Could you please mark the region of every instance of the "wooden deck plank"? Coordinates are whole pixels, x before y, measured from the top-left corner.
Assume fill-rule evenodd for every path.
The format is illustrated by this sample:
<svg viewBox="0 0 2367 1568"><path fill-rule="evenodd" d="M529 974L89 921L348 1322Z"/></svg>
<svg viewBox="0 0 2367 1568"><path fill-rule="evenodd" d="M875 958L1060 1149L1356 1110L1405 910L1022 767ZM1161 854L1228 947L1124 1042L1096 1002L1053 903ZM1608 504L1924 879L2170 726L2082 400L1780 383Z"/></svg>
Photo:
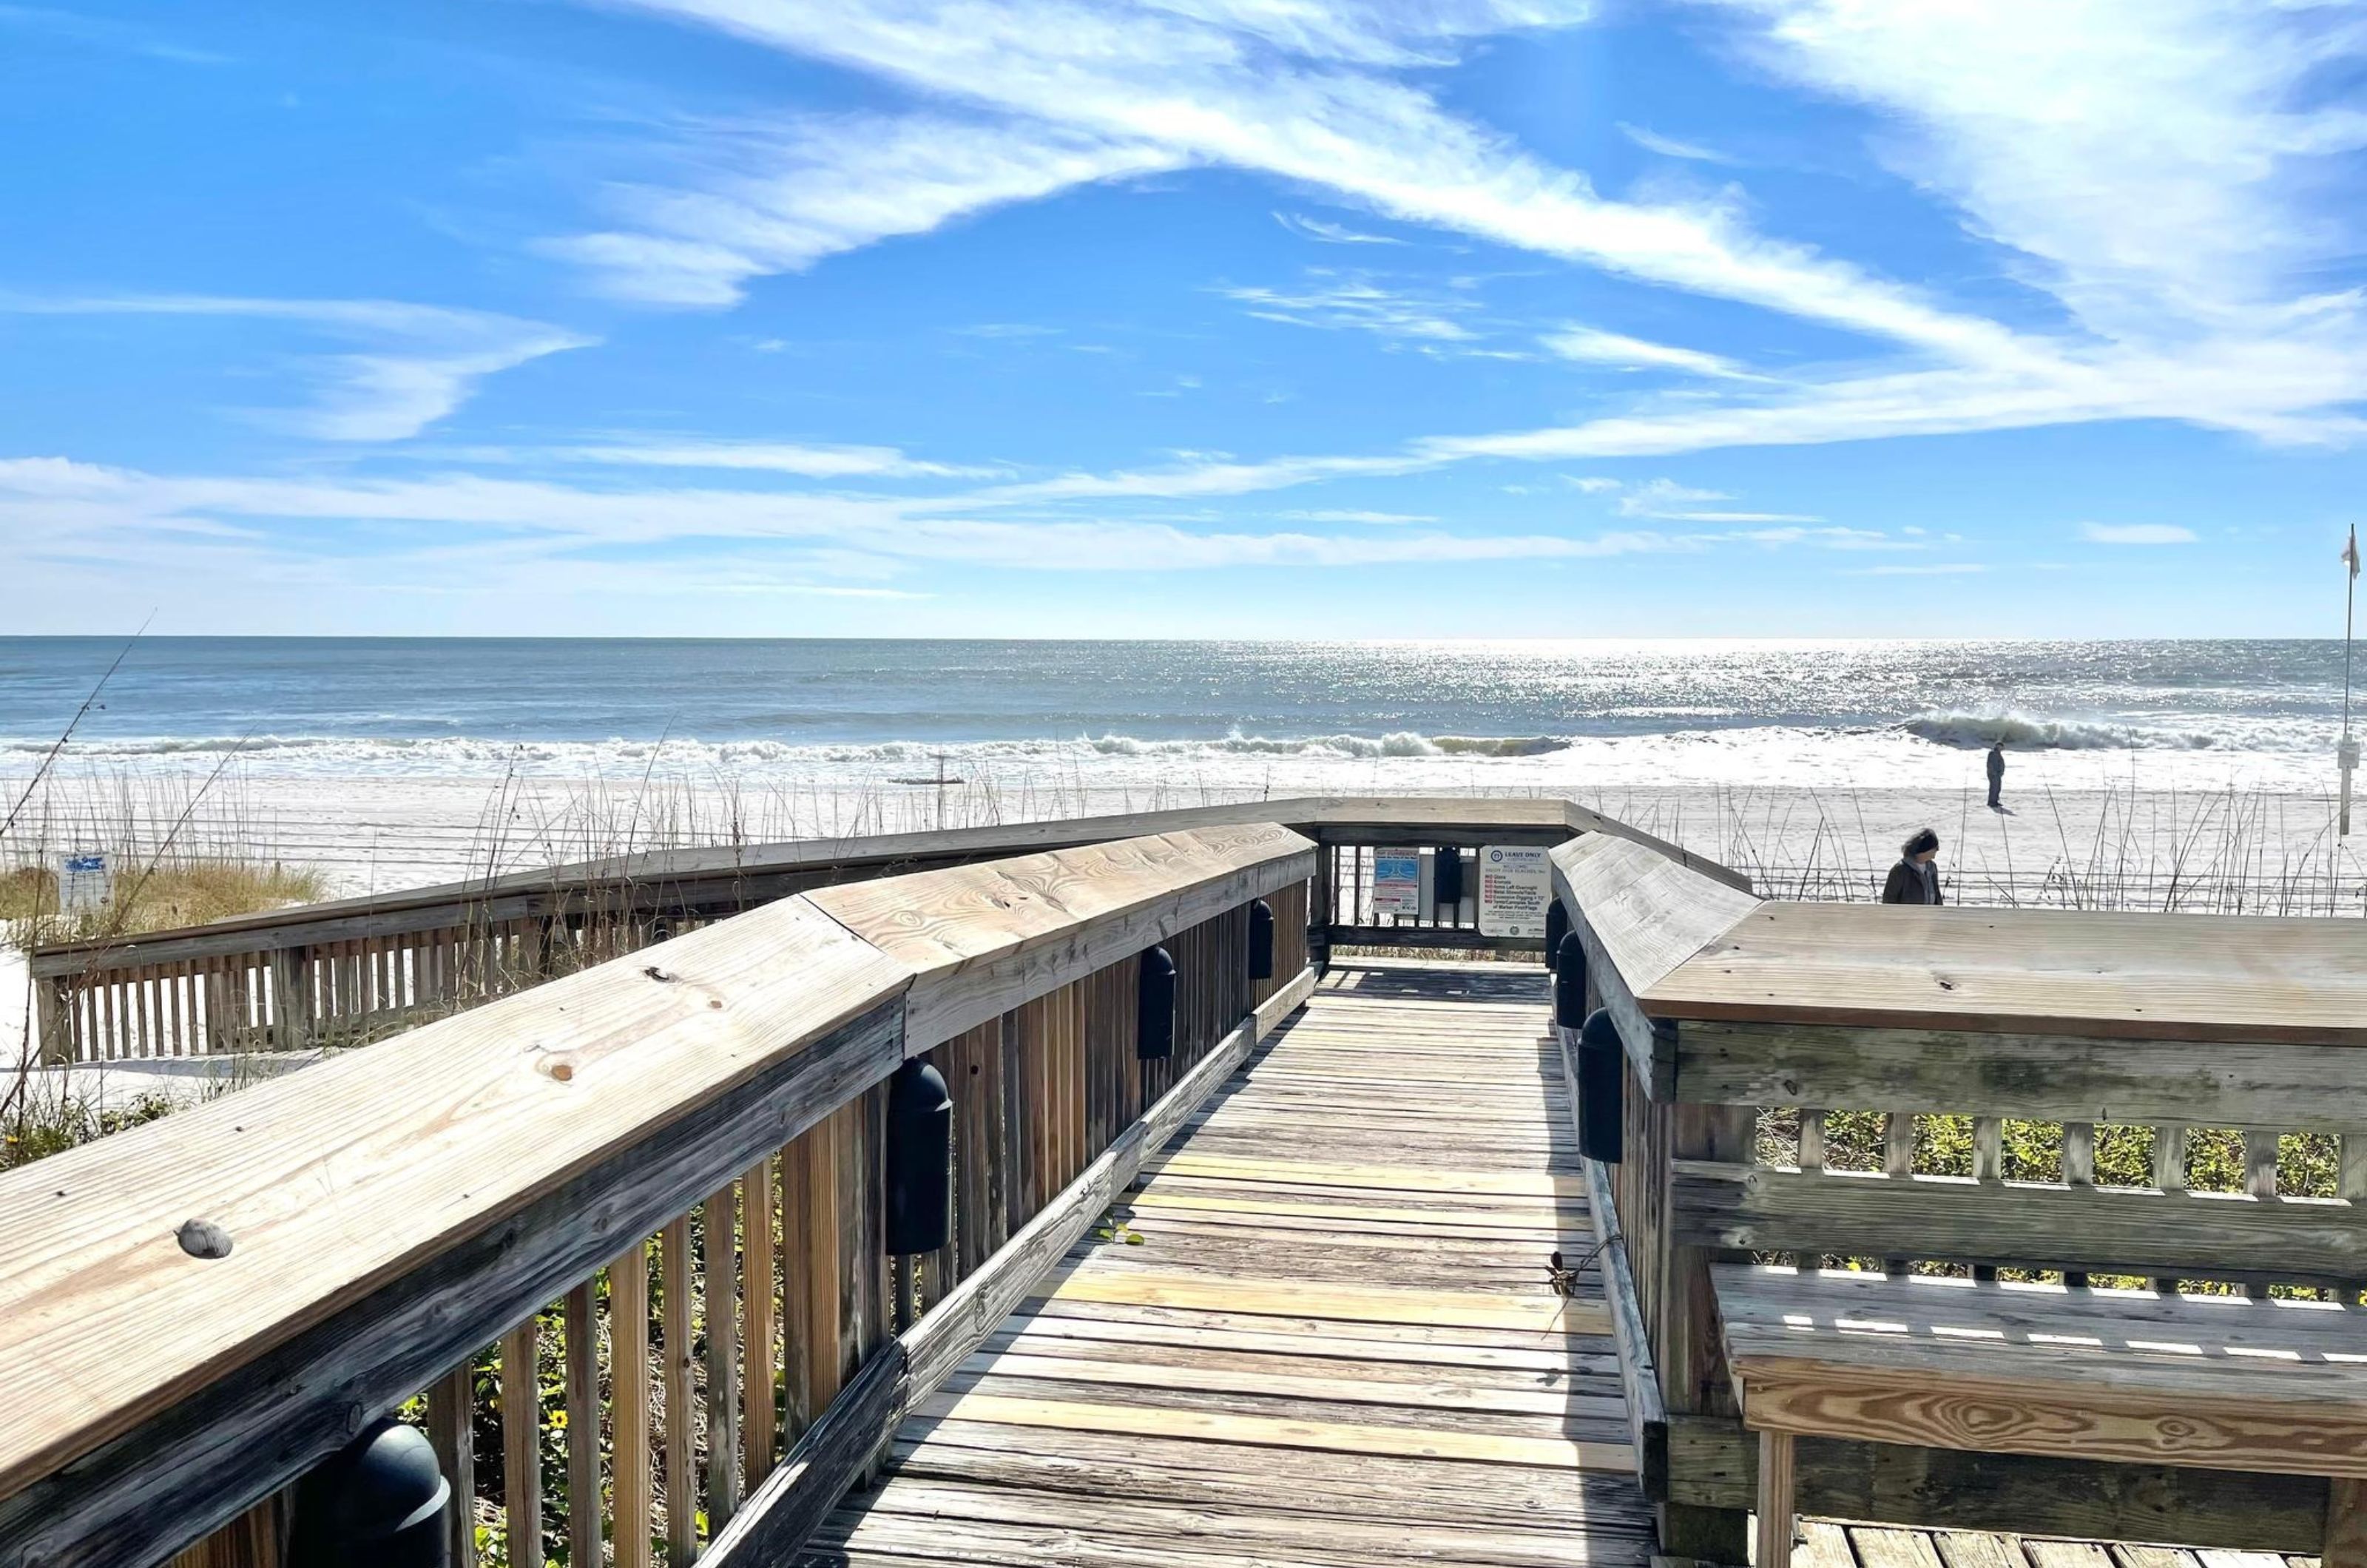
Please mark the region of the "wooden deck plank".
<svg viewBox="0 0 2367 1568"><path fill-rule="evenodd" d="M1642 1567L1652 1547L1650 1510L1637 1491L1610 1322L1591 1270L1570 1298L1554 1292L1544 1259L1591 1244L1585 1183L1573 1157L1557 1057L1539 1050L1547 1000L1541 973L1524 965L1423 969L1341 969L1115 1208L1140 1241L1080 1245L942 1390L917 1406L891 1446L888 1480L845 1505L799 1560L810 1563L1178 1564L1190 1568L1410 1562L1516 1568Z"/></svg>

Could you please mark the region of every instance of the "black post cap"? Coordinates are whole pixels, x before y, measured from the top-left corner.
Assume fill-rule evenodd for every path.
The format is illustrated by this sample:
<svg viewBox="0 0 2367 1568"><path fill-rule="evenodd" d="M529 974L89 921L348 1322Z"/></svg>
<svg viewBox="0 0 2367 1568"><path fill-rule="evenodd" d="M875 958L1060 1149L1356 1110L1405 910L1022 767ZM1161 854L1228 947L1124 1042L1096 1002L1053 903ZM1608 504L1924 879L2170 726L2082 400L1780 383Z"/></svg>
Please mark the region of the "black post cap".
<svg viewBox="0 0 2367 1568"><path fill-rule="evenodd" d="M1580 1032L1578 1053L1580 1153L1608 1165L1619 1164L1624 1153L1625 1049L1616 1024L1606 1010L1598 1009L1586 1019Z"/></svg>
<svg viewBox="0 0 2367 1568"><path fill-rule="evenodd" d="M1587 966L1583 949L1576 931L1566 932L1555 949L1554 981L1555 1022L1564 1028L1580 1028L1586 1018Z"/></svg>
<svg viewBox="0 0 2367 1568"><path fill-rule="evenodd" d="M1172 1055L1175 1029L1176 994L1176 968L1173 959L1162 946L1155 946L1145 951L1139 963L1137 1057L1140 1060L1165 1060Z"/></svg>
<svg viewBox="0 0 2367 1568"><path fill-rule="evenodd" d="M289 1568L449 1568L451 1535L447 1517L451 1491L425 1434L390 1417L382 1417L298 1483L286 1561Z"/></svg>
<svg viewBox="0 0 2367 1568"><path fill-rule="evenodd" d="M892 1257L934 1252L946 1245L950 1234L950 1153L954 1109L943 1075L919 1057L904 1060L889 1080L885 1159L884 1250Z"/></svg>

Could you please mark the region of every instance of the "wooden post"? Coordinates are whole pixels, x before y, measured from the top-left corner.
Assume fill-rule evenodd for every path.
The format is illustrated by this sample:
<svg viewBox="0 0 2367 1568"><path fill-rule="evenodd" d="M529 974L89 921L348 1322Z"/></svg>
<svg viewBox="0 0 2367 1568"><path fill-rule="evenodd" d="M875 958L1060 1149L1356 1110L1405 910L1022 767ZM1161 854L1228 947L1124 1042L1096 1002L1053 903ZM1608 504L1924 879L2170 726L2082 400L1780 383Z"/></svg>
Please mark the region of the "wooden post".
<svg viewBox="0 0 2367 1568"><path fill-rule="evenodd" d="M309 951L300 945L273 950L268 958L277 1026L270 1036L272 1048L282 1050L301 1049L311 1043L314 1027L314 1004Z"/></svg>
<svg viewBox="0 0 2367 1568"><path fill-rule="evenodd" d="M1319 972L1328 969L1330 954L1329 929L1334 921L1335 852L1329 842L1319 843L1308 935L1308 960Z"/></svg>
<svg viewBox="0 0 2367 1568"><path fill-rule="evenodd" d="M812 1134L810 1131L787 1145L781 1156L782 1337L787 1408L786 1438L794 1443L816 1414L808 1384L810 1339L811 1332L806 1276L812 1255L809 1157Z"/></svg>
<svg viewBox="0 0 2367 1568"><path fill-rule="evenodd" d="M690 1253L687 1215L673 1219L661 1233L661 1263L663 1294L662 1314L667 1561L671 1568L687 1568L697 1554L697 1485L692 1461L696 1418L692 1399L692 1331Z"/></svg>
<svg viewBox="0 0 2367 1568"><path fill-rule="evenodd" d="M611 1425L613 1449L613 1549L615 1568L650 1568L651 1518L652 1483L650 1442L649 1314L648 1243L636 1242L610 1267Z"/></svg>
<svg viewBox="0 0 2367 1568"><path fill-rule="evenodd" d="M1760 1433L1756 1568L1789 1568L1795 1529L1794 1508L1795 1483L1795 1441L1792 1435L1765 1429Z"/></svg>
<svg viewBox="0 0 2367 1568"><path fill-rule="evenodd" d="M707 1358L708 1511L709 1533L721 1529L738 1506L740 1470L738 1437L740 1411L739 1306L734 1292L739 1269L735 1247L738 1206L736 1186L728 1183L706 1201L703 1218L704 1310Z"/></svg>
<svg viewBox="0 0 2367 1568"><path fill-rule="evenodd" d="M2188 1128L2182 1124L2166 1124L2156 1127L2152 1163L2152 1177L2155 1187L2165 1193L2185 1191L2188 1185ZM2157 1294L2178 1294L2180 1281L2174 1277L2157 1277L2151 1282ZM2344 1148L2349 1149L2352 1140L2346 1139Z"/></svg>
<svg viewBox="0 0 2367 1568"><path fill-rule="evenodd" d="M2092 1122L2068 1122L2064 1123L2063 1176L2066 1185L2074 1188L2092 1188L2094 1181L2095 1127ZM2085 1288L2089 1283L2089 1276L2085 1270L2066 1270L2065 1278L2066 1288Z"/></svg>
<svg viewBox="0 0 2367 1568"><path fill-rule="evenodd" d="M570 1563L597 1564L601 1562L600 1409L597 1326L594 1282L588 1279L566 1296L564 1329L566 1439L568 1461L567 1534Z"/></svg>
<svg viewBox="0 0 2367 1568"><path fill-rule="evenodd" d="M744 1351L742 1430L745 1487L752 1492L773 1467L776 1451L775 1323L774 1167L769 1157L751 1168L742 1179L743 1264L742 1299Z"/></svg>
<svg viewBox="0 0 2367 1568"><path fill-rule="evenodd" d="M280 1568L289 1491L272 1495L201 1540L173 1556L169 1568Z"/></svg>
<svg viewBox="0 0 2367 1568"><path fill-rule="evenodd" d="M1913 1169L1915 1123L1912 1112L1895 1111L1888 1113L1886 1122L1885 1175L1895 1179L1911 1179ZM1885 1272L1893 1276L1903 1276L1908 1272L1908 1259L1894 1258L1884 1259Z"/></svg>
<svg viewBox="0 0 2367 1568"><path fill-rule="evenodd" d="M1016 1051L1016 1030L1014 1015L1005 1012L985 1027L989 1031L982 1043L990 1084L989 1123L989 1188L986 1195L991 1251L1001 1248L1014 1232L1016 1167L1018 1157L1017 1114L1014 1102L1016 1077L1014 1066Z"/></svg>
<svg viewBox="0 0 2367 1568"><path fill-rule="evenodd" d="M2262 1201L2275 1201L2278 1196L2278 1166L2280 1137L2275 1130L2247 1128L2244 1133L2247 1195ZM2246 1293L2251 1300L2263 1301L2270 1299L2270 1287L2255 1283L2246 1286Z"/></svg>
<svg viewBox="0 0 2367 1568"><path fill-rule="evenodd" d="M839 1333L839 1242L836 1140L842 1116L834 1112L811 1127L799 1141L804 1147L804 1210L807 1219L799 1264L805 1337L807 1421L818 1420L842 1385L842 1356Z"/></svg>
<svg viewBox="0 0 2367 1568"><path fill-rule="evenodd" d="M431 1384L427 1392L427 1430L440 1469L451 1486L452 1506L448 1516L452 1537L450 1556L453 1568L475 1568L473 1437L472 1433L473 1358Z"/></svg>
<svg viewBox="0 0 2367 1568"><path fill-rule="evenodd" d="M504 1469L504 1514L508 1562L537 1566L544 1562L541 1528L540 1420L537 1361L537 1322L531 1316L502 1340L500 1387Z"/></svg>
<svg viewBox="0 0 2367 1568"><path fill-rule="evenodd" d="M1976 1117L1973 1125L1973 1178L1984 1183L2001 1183L2004 1179L2003 1152L2003 1119L1993 1116ZM1994 1280L1998 1274L1994 1265L1974 1264L1972 1273L1976 1280Z"/></svg>
<svg viewBox="0 0 2367 1568"><path fill-rule="evenodd" d="M1654 1351L1662 1379L1664 1402L1671 1414L1736 1414L1732 1393L1724 1367L1709 1269L1711 1263L1747 1258L1749 1254L1678 1246L1668 1241L1662 1230L1666 1271L1650 1311L1657 1320ZM1752 1159L1757 1114L1755 1107L1678 1104L1663 1107L1668 1156L1655 1163L1649 1178L1659 1188L1653 1213L1671 1213L1670 1161L1690 1158L1743 1164ZM1750 1532L1748 1511L1662 1502L1657 1507L1662 1554L1731 1564L1745 1562ZM1640 1087L1629 1077L1630 1100L1641 1100Z"/></svg>
<svg viewBox="0 0 2367 1568"><path fill-rule="evenodd" d="M72 1002L67 976L46 976L34 987L40 1059L47 1066L71 1065L74 1056L69 1022Z"/></svg>
<svg viewBox="0 0 2367 1568"><path fill-rule="evenodd" d="M1002 1014L1000 1020L1003 1135L1002 1187L1005 1210L1002 1235L1006 1237L1021 1230L1032 1213L1028 1201L1033 1139L1024 1011L1016 1009Z"/></svg>

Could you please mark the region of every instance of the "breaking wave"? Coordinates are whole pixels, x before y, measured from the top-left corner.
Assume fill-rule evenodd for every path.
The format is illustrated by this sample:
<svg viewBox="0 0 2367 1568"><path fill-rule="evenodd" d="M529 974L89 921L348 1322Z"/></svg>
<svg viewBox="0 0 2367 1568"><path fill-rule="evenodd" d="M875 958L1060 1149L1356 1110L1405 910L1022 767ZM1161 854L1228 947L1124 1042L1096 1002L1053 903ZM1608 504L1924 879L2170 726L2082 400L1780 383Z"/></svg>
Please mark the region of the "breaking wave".
<svg viewBox="0 0 2367 1568"><path fill-rule="evenodd" d="M667 739L520 740L468 737L385 738L258 735L243 737L77 739L68 754L78 761L200 760L233 752L264 767L320 771L421 773L448 767L473 771L576 761L626 763L659 758L678 766L805 763L844 768L923 761L938 752L980 759L1053 759L1082 753L1112 758L1210 760L1275 758L1325 761L1411 758L1527 758L1565 750L1572 741L1556 737L1432 737L1408 730L1366 737L1345 733L1299 738L1229 735L1206 738L1148 739L1121 735L937 742L912 740L826 742L748 739L708 741L679 737ZM37 737L0 738L0 759L45 755L54 740Z"/></svg>
<svg viewBox="0 0 2367 1568"><path fill-rule="evenodd" d="M2203 731L2046 718L2009 711L1988 713L1957 712L1928 713L1908 720L1901 727L1909 733L1940 745L1962 749L1984 749L2001 740L2009 749L2067 750L2158 749L2205 750L2225 744L2224 738Z"/></svg>

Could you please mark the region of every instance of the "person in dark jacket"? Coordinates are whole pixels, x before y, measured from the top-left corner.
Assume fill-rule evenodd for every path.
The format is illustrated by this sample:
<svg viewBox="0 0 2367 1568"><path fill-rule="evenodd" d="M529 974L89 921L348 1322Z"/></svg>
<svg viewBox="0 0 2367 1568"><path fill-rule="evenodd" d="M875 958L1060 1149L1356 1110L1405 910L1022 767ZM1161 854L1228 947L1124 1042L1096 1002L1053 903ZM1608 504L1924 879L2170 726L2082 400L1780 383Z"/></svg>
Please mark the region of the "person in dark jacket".
<svg viewBox="0 0 2367 1568"><path fill-rule="evenodd" d="M1994 742L1987 756L1986 766L1988 787L1988 806L1993 809L2001 809L2000 792L2006 766L2001 739Z"/></svg>
<svg viewBox="0 0 2367 1568"><path fill-rule="evenodd" d="M1902 858L1888 873L1882 894L1882 903L1938 906L1943 902L1934 863L1940 840L1934 830L1925 828L1907 840L1902 847Z"/></svg>

